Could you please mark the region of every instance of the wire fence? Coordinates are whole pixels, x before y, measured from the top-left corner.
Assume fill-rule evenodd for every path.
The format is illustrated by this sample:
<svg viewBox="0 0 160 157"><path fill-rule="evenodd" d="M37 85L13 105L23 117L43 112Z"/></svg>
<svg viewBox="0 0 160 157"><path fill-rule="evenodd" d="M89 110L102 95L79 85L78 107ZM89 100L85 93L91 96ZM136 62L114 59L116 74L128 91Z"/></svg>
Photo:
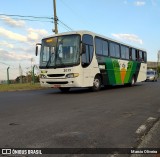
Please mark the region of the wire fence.
<svg viewBox="0 0 160 157"><path fill-rule="evenodd" d="M12 66L0 67L0 84L10 84L27 83L38 83L39 81L39 70L37 65L34 65L30 67Z"/></svg>

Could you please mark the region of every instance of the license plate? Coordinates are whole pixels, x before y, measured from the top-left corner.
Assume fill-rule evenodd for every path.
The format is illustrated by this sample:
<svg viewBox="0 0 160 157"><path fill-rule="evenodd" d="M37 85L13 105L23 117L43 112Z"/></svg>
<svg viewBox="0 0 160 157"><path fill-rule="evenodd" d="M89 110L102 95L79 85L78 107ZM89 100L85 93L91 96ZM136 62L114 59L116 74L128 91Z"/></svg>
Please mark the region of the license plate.
<svg viewBox="0 0 160 157"><path fill-rule="evenodd" d="M53 88L60 88L62 86L58 85L53 85Z"/></svg>

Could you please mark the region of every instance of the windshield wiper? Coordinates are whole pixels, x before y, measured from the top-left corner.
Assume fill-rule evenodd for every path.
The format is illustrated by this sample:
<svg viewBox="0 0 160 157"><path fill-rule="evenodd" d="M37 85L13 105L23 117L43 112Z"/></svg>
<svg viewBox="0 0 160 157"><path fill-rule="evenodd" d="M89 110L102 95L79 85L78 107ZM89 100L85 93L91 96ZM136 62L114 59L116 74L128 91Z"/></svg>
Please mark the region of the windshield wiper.
<svg viewBox="0 0 160 157"><path fill-rule="evenodd" d="M55 53L51 53L49 57L49 60L47 61L46 68L48 68L50 63L51 63L51 61L52 55Z"/></svg>

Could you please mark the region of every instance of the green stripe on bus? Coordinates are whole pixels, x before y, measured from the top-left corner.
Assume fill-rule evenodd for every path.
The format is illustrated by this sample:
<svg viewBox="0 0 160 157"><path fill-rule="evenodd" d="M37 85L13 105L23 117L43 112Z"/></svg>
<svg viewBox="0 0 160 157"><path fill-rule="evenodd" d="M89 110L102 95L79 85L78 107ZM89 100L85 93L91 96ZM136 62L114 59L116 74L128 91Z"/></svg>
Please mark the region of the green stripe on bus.
<svg viewBox="0 0 160 157"><path fill-rule="evenodd" d="M116 83L115 78L114 70L112 69L114 69L112 61L110 58L106 58L106 65L108 76L109 82L107 83L112 85Z"/></svg>
<svg viewBox="0 0 160 157"><path fill-rule="evenodd" d="M124 83L130 83L132 78L136 71L137 66L137 62L129 61L128 64L127 70L125 78Z"/></svg>
<svg viewBox="0 0 160 157"><path fill-rule="evenodd" d="M112 62L114 70L115 78L115 82L116 80L115 84L122 84L121 76L120 71L120 66L118 60L113 59Z"/></svg>
<svg viewBox="0 0 160 157"><path fill-rule="evenodd" d="M132 78L135 73L136 75L137 66L137 62L131 61L128 62L127 68L127 70L125 66L121 69L120 70L120 65L118 61L118 59L116 59L106 58L106 68L108 76L109 81L108 84L111 85L122 84L126 83L130 83Z"/></svg>

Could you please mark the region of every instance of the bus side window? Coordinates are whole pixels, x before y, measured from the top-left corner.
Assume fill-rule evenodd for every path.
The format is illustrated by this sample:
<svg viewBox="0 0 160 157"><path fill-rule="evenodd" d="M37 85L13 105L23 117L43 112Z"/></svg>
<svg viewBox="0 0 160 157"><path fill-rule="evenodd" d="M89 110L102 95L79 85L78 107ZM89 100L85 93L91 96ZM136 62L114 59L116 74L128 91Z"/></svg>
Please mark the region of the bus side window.
<svg viewBox="0 0 160 157"><path fill-rule="evenodd" d="M95 43L96 47L95 45L96 49L96 54L98 55L102 55L103 51L102 53L102 40L98 38L95 38Z"/></svg>
<svg viewBox="0 0 160 157"><path fill-rule="evenodd" d="M109 56L108 55L108 42L107 41L96 37L95 40L96 54L97 55Z"/></svg>
<svg viewBox="0 0 160 157"><path fill-rule="evenodd" d="M132 60L132 50L133 49L129 48L129 60Z"/></svg>
<svg viewBox="0 0 160 157"><path fill-rule="evenodd" d="M139 52L140 51L136 50L136 61L139 61Z"/></svg>
<svg viewBox="0 0 160 157"><path fill-rule="evenodd" d="M125 46L122 46L121 44L121 57L122 59L126 59L129 60L129 48Z"/></svg>
<svg viewBox="0 0 160 157"><path fill-rule="evenodd" d="M147 60L147 56L146 52L143 52L144 61L146 64Z"/></svg>
<svg viewBox="0 0 160 157"><path fill-rule="evenodd" d="M108 42L104 40L103 41L103 54L104 56L108 56Z"/></svg>
<svg viewBox="0 0 160 157"><path fill-rule="evenodd" d="M138 52L139 56L139 61L142 62L144 61L143 56L143 55L142 51L138 51L139 53Z"/></svg>
<svg viewBox="0 0 160 157"><path fill-rule="evenodd" d="M135 61L136 61L136 50L132 48L131 52L132 60Z"/></svg>
<svg viewBox="0 0 160 157"><path fill-rule="evenodd" d="M122 46L121 44L121 58L124 59L125 59L126 54L125 50L125 46Z"/></svg>
<svg viewBox="0 0 160 157"><path fill-rule="evenodd" d="M110 41L109 48L110 56L113 57L120 58L120 49L119 44L111 42Z"/></svg>

